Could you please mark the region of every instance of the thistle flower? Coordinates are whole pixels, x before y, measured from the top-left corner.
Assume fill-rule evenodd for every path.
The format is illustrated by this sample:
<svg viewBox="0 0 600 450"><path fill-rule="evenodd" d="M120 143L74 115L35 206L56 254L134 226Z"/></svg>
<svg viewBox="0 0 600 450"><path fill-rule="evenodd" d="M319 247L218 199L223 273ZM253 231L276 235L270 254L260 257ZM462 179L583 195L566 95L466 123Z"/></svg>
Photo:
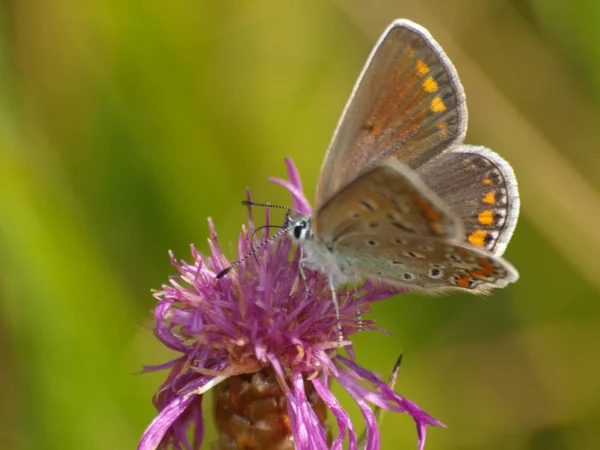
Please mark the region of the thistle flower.
<svg viewBox="0 0 600 450"><path fill-rule="evenodd" d="M248 258L226 276L217 280L216 275L231 264L220 249L213 223L209 220L211 257L202 256L192 245L193 263L179 262L171 255L172 262L179 272L155 294L158 304L155 310L155 334L164 345L182 355L178 359L145 370L171 369L169 374L153 400L159 412L142 437L138 450L163 448L200 449L204 434L203 397L209 390L215 393L214 417L219 433L218 449L341 449L345 439L350 450L356 449L358 439L353 423L330 389L330 382L335 379L358 404L366 424L365 449L379 449L380 438L376 419L370 404L389 411L409 413L417 424L419 450L424 447L426 426L444 425L422 411L418 406L394 392L384 381L355 362L349 340L339 343L338 324L326 276L306 269L302 278L299 271L299 251L293 251L291 242L286 236L267 242L253 258ZM376 289L368 282L351 289L342 288L337 291L343 336L347 338L361 330L377 330L372 320L357 320L357 304L361 314L369 313L372 302L388 297L392 292ZM290 181L273 180L291 190L295 209L310 214L310 207L304 196L298 174L292 162L287 160ZM253 239L254 227L250 210L249 228L243 227L238 243L238 255L241 259L257 246ZM331 412L339 428L339 434L333 439L326 411ZM343 357L339 352L342 345L352 357ZM269 225L268 210L265 223Z"/></svg>

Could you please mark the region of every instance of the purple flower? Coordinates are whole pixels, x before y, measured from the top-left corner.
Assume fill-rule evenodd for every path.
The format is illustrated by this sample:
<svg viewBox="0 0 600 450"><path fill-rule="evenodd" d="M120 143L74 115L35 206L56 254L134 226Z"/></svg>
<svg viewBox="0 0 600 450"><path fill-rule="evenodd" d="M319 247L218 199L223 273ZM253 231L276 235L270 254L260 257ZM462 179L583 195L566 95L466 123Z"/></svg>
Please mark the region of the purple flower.
<svg viewBox="0 0 600 450"><path fill-rule="evenodd" d="M172 262L179 272L155 294L158 304L155 310L155 334L167 347L181 354L178 359L145 370L170 369L170 373L154 398L159 413L142 436L138 449L143 450L161 448L200 449L204 432L202 405L203 395L212 389L215 396L214 418L219 434L219 448L269 449L341 449L346 438L350 449L356 449L358 439L353 423L330 389L330 381L336 380L360 406L366 425L365 449L379 449L380 441L376 418L371 405L391 411L409 413L417 424L419 450L424 447L426 426L442 424L396 393L377 376L338 352L342 345L353 355L349 340L339 343L337 321L326 275L305 269L305 280L299 274L299 251L293 251L291 242L285 235L264 244L269 232L263 232L263 247L219 280L215 276L230 265L219 246L214 225L209 221L211 257L202 256L191 246L193 263L179 262L171 255ZM357 320L357 303L362 315L370 312L370 303L393 294L366 283L356 288L338 290L341 328L345 339L362 329L376 330L373 320ZM292 192L294 208L310 215L310 207L304 196L298 174L292 162L287 160L290 181L274 180ZM249 254L259 243L253 241L254 227L250 210L249 228L243 228L238 243L238 257ZM333 439L326 417L327 410L331 411L341 432ZM265 223L269 225L268 210Z"/></svg>

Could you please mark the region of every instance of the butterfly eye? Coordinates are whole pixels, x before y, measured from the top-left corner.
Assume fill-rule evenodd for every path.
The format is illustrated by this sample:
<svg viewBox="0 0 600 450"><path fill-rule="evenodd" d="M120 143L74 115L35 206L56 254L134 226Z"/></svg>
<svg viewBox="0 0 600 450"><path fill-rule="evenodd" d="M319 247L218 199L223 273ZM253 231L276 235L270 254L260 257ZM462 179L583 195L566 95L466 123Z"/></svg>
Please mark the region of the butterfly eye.
<svg viewBox="0 0 600 450"><path fill-rule="evenodd" d="M294 225L293 233L294 237L299 240L305 238L307 225L307 222L303 220L303 221L299 222L295 227Z"/></svg>

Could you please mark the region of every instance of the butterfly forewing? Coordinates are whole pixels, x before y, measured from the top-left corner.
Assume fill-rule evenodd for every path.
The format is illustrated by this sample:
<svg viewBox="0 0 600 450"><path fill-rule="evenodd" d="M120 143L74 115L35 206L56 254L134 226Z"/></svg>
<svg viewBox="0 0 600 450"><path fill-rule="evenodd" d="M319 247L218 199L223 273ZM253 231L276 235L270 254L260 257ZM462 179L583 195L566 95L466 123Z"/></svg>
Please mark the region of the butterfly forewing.
<svg viewBox="0 0 600 450"><path fill-rule="evenodd" d="M389 160L364 172L339 191L320 209L316 212L314 219L314 230L315 238L326 243L328 247L335 246L337 241L358 234L379 234L389 236L396 236L399 240L415 236L445 239L460 239L463 233L461 223L455 216L419 179L410 168L396 161ZM370 245L368 240L361 245Z"/></svg>
<svg viewBox="0 0 600 450"><path fill-rule="evenodd" d="M515 229L519 213L519 198L516 179L513 171L509 164L497 154L484 147L461 145L447 151L420 167L417 172L427 186L435 192L441 199L461 220L464 225L464 238L467 243L487 250L498 256L502 255Z"/></svg>
<svg viewBox="0 0 600 450"><path fill-rule="evenodd" d="M361 171L389 157L393 157L416 168L456 142L461 142L466 132L467 114L463 91L455 69L440 47L425 29L409 21L397 19L383 34L370 56L356 84L339 123L323 163L317 188L316 205L317 209L335 193Z"/></svg>

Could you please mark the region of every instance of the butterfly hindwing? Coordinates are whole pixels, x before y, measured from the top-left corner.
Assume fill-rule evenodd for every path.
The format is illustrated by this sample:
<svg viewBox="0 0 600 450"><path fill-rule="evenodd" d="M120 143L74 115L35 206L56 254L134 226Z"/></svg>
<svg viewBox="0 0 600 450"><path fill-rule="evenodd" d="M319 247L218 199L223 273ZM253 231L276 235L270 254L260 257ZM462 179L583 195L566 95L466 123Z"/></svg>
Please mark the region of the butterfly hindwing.
<svg viewBox="0 0 600 450"><path fill-rule="evenodd" d="M347 267L355 274L386 285L436 291L459 289L475 292L485 292L493 288L501 288L518 279L518 273L509 263L502 258L494 256L488 252L465 244L445 242L439 239L411 238L399 238L394 235L389 236L378 234L355 234L339 240L334 248L340 267Z"/></svg>
<svg viewBox="0 0 600 450"><path fill-rule="evenodd" d="M507 162L494 152L484 147L477 146L461 145L447 151L420 167L417 172L425 184L437 194L441 199L461 220L464 225L464 238L467 243L487 250L498 256L502 255L515 229L519 213L519 197L516 179L513 170Z"/></svg>

